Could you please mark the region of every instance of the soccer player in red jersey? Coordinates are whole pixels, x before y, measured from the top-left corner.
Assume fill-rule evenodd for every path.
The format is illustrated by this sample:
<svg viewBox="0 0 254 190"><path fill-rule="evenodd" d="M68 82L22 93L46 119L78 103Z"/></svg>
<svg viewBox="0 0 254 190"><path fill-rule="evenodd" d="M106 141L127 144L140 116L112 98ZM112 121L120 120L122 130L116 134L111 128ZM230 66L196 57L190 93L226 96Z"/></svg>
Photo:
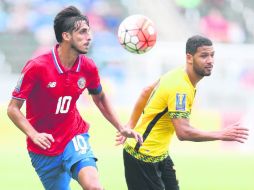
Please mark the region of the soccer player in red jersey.
<svg viewBox="0 0 254 190"><path fill-rule="evenodd" d="M83 54L87 53L91 39L88 19L76 8L71 6L64 9L57 14L54 20L54 28L56 37L58 44L49 52L33 59L29 60L23 69L21 76L15 89L8 107L8 115L13 122L21 131L27 135L27 146L31 161L45 189L50 190L68 190L71 177L78 181L83 189L103 189L99 182L95 156L94 156L88 141L89 137L88 130L90 125L83 120L78 111L75 103L86 88L91 95L93 100L104 116L123 136L134 138L138 141L142 142L142 137L131 129L123 127L118 120L111 106L102 89L97 67L94 62ZM26 100L26 117L19 111Z"/></svg>

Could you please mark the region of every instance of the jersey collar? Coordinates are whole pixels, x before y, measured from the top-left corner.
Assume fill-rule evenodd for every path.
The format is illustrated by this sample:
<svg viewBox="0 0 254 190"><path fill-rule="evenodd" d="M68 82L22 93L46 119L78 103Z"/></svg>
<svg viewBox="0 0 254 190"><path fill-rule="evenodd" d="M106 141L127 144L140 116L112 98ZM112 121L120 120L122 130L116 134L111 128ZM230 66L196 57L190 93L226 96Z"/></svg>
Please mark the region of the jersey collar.
<svg viewBox="0 0 254 190"><path fill-rule="evenodd" d="M59 74L64 74L62 73L66 72L64 67L63 67L61 63L60 65L60 60L58 54L57 49L59 46L59 44L56 45L56 46L52 48L52 55L54 63L54 64ZM74 65L73 66L70 70L72 71L79 72L80 70L81 58L82 57L78 56L77 60L76 60Z"/></svg>

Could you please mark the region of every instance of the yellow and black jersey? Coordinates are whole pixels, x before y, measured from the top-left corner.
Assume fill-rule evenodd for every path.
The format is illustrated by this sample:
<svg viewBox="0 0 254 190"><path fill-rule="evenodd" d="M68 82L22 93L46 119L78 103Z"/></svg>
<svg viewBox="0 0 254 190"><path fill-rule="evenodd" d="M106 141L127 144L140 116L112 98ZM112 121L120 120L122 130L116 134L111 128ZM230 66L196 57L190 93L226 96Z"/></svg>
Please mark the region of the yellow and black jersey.
<svg viewBox="0 0 254 190"><path fill-rule="evenodd" d="M157 86L152 93L143 112L141 119L137 126L135 127L135 131L136 131L143 135L144 141L141 147L134 139L128 139L125 145L125 150L131 154L138 159L142 159L143 161L152 162L160 161L166 157L168 153L169 144L173 135L175 130L173 125L171 121L172 118L189 118L195 94L195 89L189 79L185 69L181 67L168 72L161 77L159 82Z"/></svg>

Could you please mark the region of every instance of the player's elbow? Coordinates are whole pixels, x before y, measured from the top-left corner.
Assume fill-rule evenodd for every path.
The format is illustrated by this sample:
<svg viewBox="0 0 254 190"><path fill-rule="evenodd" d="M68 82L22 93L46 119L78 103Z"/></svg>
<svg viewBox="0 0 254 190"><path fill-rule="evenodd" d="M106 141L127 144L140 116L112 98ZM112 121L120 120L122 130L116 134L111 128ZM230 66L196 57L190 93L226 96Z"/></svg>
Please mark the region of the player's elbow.
<svg viewBox="0 0 254 190"><path fill-rule="evenodd" d="M186 141L188 139L183 135L177 135L178 140L182 141Z"/></svg>
<svg viewBox="0 0 254 190"><path fill-rule="evenodd" d="M14 111L14 107L12 105L8 105L7 110L7 114L10 119L11 117L12 116Z"/></svg>
<svg viewBox="0 0 254 190"><path fill-rule="evenodd" d="M12 119L17 111L18 108L17 107L15 104L10 103L7 108L7 114L10 119Z"/></svg>
<svg viewBox="0 0 254 190"><path fill-rule="evenodd" d="M179 132L176 132L176 134L177 138L181 141L190 141L192 136L191 131L187 130L183 130Z"/></svg>
<svg viewBox="0 0 254 190"><path fill-rule="evenodd" d="M152 91L152 89L149 85L148 87L143 88L141 95L141 97L145 99L149 98L150 95Z"/></svg>
<svg viewBox="0 0 254 190"><path fill-rule="evenodd" d="M187 119L172 119L173 124L175 128L175 132L177 137L180 141L191 141L193 136L196 134L194 134L195 132L191 126L190 127L189 120Z"/></svg>
<svg viewBox="0 0 254 190"><path fill-rule="evenodd" d="M146 87L142 89L142 93L140 94L143 96L147 96L145 95L149 94L150 90L149 91L149 87Z"/></svg>

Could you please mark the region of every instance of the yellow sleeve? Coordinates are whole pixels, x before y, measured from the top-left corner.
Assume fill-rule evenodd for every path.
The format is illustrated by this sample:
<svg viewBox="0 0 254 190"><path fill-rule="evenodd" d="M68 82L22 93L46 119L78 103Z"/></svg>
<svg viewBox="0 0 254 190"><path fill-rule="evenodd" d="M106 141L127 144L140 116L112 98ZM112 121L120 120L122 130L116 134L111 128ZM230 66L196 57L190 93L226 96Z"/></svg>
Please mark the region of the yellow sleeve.
<svg viewBox="0 0 254 190"><path fill-rule="evenodd" d="M168 110L170 118L189 118L189 117L191 110L192 101L192 96L190 92L187 88L182 88L180 89L172 89L169 95L168 102Z"/></svg>

